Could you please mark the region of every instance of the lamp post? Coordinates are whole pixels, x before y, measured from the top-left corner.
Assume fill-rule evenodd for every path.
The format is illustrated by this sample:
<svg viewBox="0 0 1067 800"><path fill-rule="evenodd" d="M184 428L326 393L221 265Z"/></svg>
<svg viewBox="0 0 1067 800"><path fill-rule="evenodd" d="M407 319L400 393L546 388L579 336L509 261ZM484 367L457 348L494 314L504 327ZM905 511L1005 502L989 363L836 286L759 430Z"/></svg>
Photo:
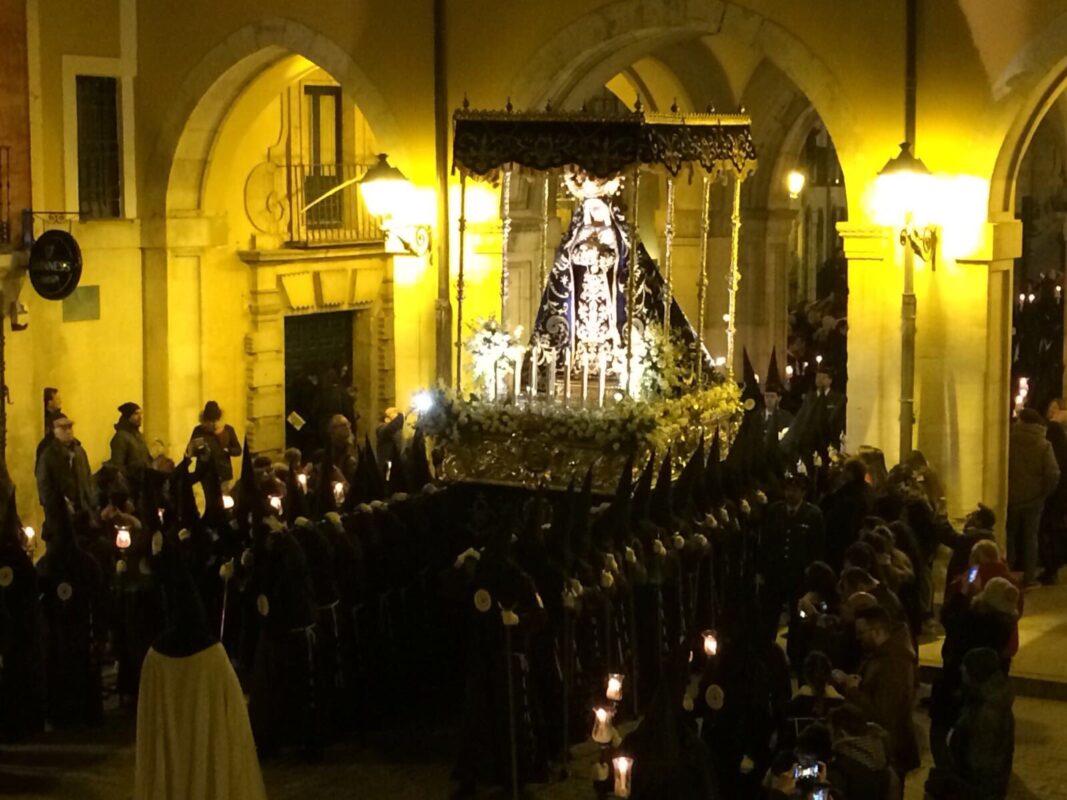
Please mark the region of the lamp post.
<svg viewBox="0 0 1067 800"><path fill-rule="evenodd" d="M399 169L388 163L387 154L378 154L378 162L367 171L358 181L360 193L368 212L380 220L381 227L386 236L387 247L399 245L401 252L420 257L428 253L430 246L430 226L399 221L413 202L414 187Z"/></svg>
<svg viewBox="0 0 1067 800"><path fill-rule="evenodd" d="M933 262L937 237L936 228L917 220L916 204L930 192L931 175L924 163L912 153L911 144L906 141L900 145L900 152L888 161L878 175L879 189L889 220L899 227L899 241L904 250L903 287L901 302L901 351L899 461L903 460L913 449L915 352L917 304L914 288L915 256Z"/></svg>

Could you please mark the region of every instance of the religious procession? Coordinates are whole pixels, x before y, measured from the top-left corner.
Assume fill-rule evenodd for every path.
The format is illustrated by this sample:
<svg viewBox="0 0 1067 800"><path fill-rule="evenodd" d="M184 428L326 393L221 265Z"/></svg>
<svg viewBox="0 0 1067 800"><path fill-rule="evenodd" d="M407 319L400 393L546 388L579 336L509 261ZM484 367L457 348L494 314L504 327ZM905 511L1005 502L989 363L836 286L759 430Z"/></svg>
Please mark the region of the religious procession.
<svg viewBox="0 0 1067 800"><path fill-rule="evenodd" d="M508 328L507 205L500 319L481 320L457 344L454 383L426 389L407 415L391 408L372 436L355 441L351 408L329 407L312 423L314 450L286 449L280 459L250 451L209 401L180 458L150 455L136 402L121 405L109 458L95 475L55 389L45 392L45 434L36 454L37 489L45 516L40 534L21 523L10 478L1 475L0 612L0 736L12 742L66 726L99 724L109 699L137 707L135 798L263 798L260 762L294 753L316 765L339 740L397 721L444 716L459 720L452 797L522 796L569 775L576 747L595 747L588 796L641 800L735 798L897 800L921 759L913 713L919 698L918 641L935 620L933 567L940 548L951 551L941 609L945 662L928 703L933 759L924 791L931 798L1005 797L1014 741L1006 686L1022 606L1020 587L993 540L994 514L980 504L958 531L947 521L941 482L917 450L890 469L879 449L846 447L844 397L831 364L812 364L808 391L795 391L803 375L780 373L775 353L761 379L744 351L734 380L734 324L729 321L726 358L714 359L673 295L670 197L663 264L655 263L634 233L641 167L667 170L669 194L684 168L703 186L706 230L713 183L730 186L733 257L727 278L734 313L741 185L756 166L748 120L744 115L691 115L477 112L465 107L454 114L454 163L463 180L509 181L528 172L566 193L572 217L550 263L545 240L539 305L530 337ZM464 266L460 255L458 314L462 323Z"/></svg>

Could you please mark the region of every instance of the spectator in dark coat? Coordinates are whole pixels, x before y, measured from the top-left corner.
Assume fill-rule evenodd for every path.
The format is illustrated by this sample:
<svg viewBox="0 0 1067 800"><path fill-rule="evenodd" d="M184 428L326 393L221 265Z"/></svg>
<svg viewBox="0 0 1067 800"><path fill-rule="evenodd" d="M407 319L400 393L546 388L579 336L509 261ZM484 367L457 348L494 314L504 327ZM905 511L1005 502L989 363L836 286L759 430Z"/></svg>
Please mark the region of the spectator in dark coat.
<svg viewBox="0 0 1067 800"><path fill-rule="evenodd" d="M187 451L187 455L194 456L210 461L214 466L219 479L224 484L232 481L234 476L231 459L242 455L242 447L232 426L222 423L223 412L218 403L213 400L207 402L200 416L200 424L193 429Z"/></svg>
<svg viewBox="0 0 1067 800"><path fill-rule="evenodd" d="M1055 488L1046 500L1042 515L1039 546L1039 555L1042 568L1041 582L1047 585L1056 583L1059 569L1063 562L1064 545L1067 538L1067 426L1067 400L1059 399L1050 402L1046 417L1048 421L1046 437L1053 450L1060 473L1060 478Z"/></svg>
<svg viewBox="0 0 1067 800"><path fill-rule="evenodd" d="M837 570L841 568L846 549L856 540L864 519L870 513L873 506L873 494L867 482L867 469L861 460L853 458L844 463L838 487L824 498L822 505L826 528L826 540L825 557L830 566Z"/></svg>
<svg viewBox="0 0 1067 800"><path fill-rule="evenodd" d="M1039 535L1043 508L1046 500L1056 488L1060 479L1060 472L1052 446L1047 439L1047 427L1041 415L1032 409L1022 409L1017 420L1011 427L1009 445L1007 542L1009 563L1015 568L1022 567L1024 587L1036 583Z"/></svg>
<svg viewBox="0 0 1067 800"><path fill-rule="evenodd" d="M72 512L76 520L95 512L97 499L87 455L73 432L74 421L64 416L59 416L53 422L53 439L43 451L37 463L36 476L39 499L45 513L43 537L47 542L59 528L68 513Z"/></svg>
<svg viewBox="0 0 1067 800"><path fill-rule="evenodd" d="M132 401L119 406L120 418L115 426L115 433L110 442L111 456L109 462L125 479L134 498L140 497L145 472L151 465L151 455L140 428L142 423L141 407Z"/></svg>
<svg viewBox="0 0 1067 800"><path fill-rule="evenodd" d="M918 743L912 717L916 689L914 653L910 649L907 638L895 635L890 617L884 608L878 606L857 611L855 625L856 634L867 657L861 668L860 675L845 675L835 669L834 680L846 700L858 706L869 720L878 724L888 732L894 769L901 778L920 764Z"/></svg>
<svg viewBox="0 0 1067 800"><path fill-rule="evenodd" d="M46 387L43 391L44 423L44 436L36 448L35 464L48 444L53 440L53 426L56 419L62 415L61 402L59 390L53 387Z"/></svg>
<svg viewBox="0 0 1067 800"><path fill-rule="evenodd" d="M980 503L975 510L969 513L965 519L962 532L957 532L944 516L940 520L937 533L939 542L952 550L946 573L946 585L950 585L967 570L974 545L979 541L995 541L995 535L993 531L995 524L995 513L988 507Z"/></svg>
<svg viewBox="0 0 1067 800"><path fill-rule="evenodd" d="M959 717L949 736L953 771L969 786L973 800L1002 800L1007 797L1014 752L1014 733L1013 698L1007 676L1001 671L999 655L989 647L971 650L963 659L964 705Z"/></svg>

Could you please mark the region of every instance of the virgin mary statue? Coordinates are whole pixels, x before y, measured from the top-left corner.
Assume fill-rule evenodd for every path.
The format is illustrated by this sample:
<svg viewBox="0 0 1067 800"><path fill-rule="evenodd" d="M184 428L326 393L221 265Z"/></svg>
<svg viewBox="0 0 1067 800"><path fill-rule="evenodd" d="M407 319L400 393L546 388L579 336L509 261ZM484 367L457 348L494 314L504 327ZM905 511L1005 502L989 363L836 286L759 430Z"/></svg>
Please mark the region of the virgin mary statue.
<svg viewBox="0 0 1067 800"><path fill-rule="evenodd" d="M592 373L603 367L611 370L624 353L627 306L625 293L628 277L630 248L626 234L626 221L613 200L620 190L621 178L599 180L571 170L564 176L567 188L577 201L568 231L556 254L534 325L534 335L542 346L554 347L563 362L570 351L575 367L586 362Z"/></svg>

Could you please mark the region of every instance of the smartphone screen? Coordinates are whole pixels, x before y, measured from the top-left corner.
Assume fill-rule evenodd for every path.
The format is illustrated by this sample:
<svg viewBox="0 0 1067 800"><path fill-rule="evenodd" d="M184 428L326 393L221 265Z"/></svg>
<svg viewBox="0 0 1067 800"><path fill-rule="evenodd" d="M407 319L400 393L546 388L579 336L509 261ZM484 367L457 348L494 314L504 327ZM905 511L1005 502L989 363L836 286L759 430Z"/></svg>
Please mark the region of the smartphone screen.
<svg viewBox="0 0 1067 800"><path fill-rule="evenodd" d="M979 567L977 565L971 567L968 574L968 582L973 583L977 580L979 571Z"/></svg>
<svg viewBox="0 0 1067 800"><path fill-rule="evenodd" d="M827 788L823 787L814 790L811 795L811 800L828 800Z"/></svg>

